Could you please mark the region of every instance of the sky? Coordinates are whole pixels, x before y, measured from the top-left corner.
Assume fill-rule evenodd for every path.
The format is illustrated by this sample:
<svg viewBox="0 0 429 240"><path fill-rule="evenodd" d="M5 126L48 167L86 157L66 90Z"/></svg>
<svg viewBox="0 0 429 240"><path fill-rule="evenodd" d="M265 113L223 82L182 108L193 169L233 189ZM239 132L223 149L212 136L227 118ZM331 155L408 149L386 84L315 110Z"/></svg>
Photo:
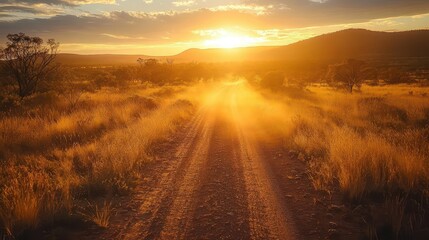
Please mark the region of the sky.
<svg viewBox="0 0 429 240"><path fill-rule="evenodd" d="M32 36L39 36L45 39L53 38L60 43L60 52L86 54L143 54L155 56L173 55L190 48L228 48L239 47L284 45L322 34L349 28L362 28L379 31L401 31L417 29L429 29L429 0L0 0L0 38L5 39L1 43L6 42L6 34L22 32Z"/></svg>

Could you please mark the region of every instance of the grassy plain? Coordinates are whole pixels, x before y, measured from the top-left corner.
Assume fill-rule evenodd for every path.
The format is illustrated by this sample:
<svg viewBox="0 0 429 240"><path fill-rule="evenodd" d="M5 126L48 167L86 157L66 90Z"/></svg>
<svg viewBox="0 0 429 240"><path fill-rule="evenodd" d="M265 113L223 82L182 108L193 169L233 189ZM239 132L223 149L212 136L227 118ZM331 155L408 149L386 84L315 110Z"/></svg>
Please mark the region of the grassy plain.
<svg viewBox="0 0 429 240"><path fill-rule="evenodd" d="M20 236L27 230L35 229L40 226L52 225L57 221L68 218L73 215L78 215L82 218L90 219L102 226L107 225L105 209L109 210L109 202L100 206L94 205L93 199L110 195L125 194L130 191L139 175L142 166L156 157L153 149L158 143L167 140L192 114L197 105L198 87L147 87L143 86L127 89L104 88L95 92L85 92L79 101L72 105L62 96L50 93L36 95L21 102L19 107L1 113L0 122L0 183L0 223L6 234ZM91 211L81 212L89 207Z"/></svg>

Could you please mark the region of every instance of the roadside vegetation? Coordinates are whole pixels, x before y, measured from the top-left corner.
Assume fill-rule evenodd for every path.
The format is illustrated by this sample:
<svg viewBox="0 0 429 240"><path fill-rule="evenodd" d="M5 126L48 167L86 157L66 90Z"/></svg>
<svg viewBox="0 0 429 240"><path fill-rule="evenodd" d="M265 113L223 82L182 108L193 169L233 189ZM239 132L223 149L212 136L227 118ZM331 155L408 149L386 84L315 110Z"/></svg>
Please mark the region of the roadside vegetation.
<svg viewBox="0 0 429 240"><path fill-rule="evenodd" d="M276 126L267 129L283 139L283 145L292 156L305 162L308 167L308 175L312 181L314 188L328 194L341 193L345 204L364 227L368 239L419 239L425 234L428 217L427 213L429 196L429 101L427 95L429 88L417 85L400 84L396 85L372 86L362 85L358 94L352 94L321 85L307 86L305 90L291 92L287 88L277 91L274 97L270 92L265 95L271 108L266 113L260 114L268 126Z"/></svg>
<svg viewBox="0 0 429 240"><path fill-rule="evenodd" d="M38 108L27 109L27 103L22 103L20 111L3 113L0 122L0 153L0 184L0 219L6 233L10 235L21 235L23 230L36 228L40 225L51 224L57 219L76 212L77 203L85 199L89 200L102 196L127 193L133 186L143 165L153 159L153 149L158 142L164 141L191 116L194 109L191 98L183 94L184 89L178 87L146 88L136 90L119 92L105 89L95 93L86 93L79 104L72 111L68 107L68 102L60 98L47 98L47 96L37 96Z"/></svg>

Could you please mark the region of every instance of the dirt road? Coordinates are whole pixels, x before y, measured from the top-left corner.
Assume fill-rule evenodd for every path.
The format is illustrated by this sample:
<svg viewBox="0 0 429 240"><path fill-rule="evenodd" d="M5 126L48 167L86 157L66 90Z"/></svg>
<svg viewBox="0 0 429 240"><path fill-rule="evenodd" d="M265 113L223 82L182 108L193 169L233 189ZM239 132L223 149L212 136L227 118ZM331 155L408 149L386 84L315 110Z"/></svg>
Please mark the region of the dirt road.
<svg viewBox="0 0 429 240"><path fill-rule="evenodd" d="M295 182L299 177L284 180L281 176L296 172L296 166L283 171L284 166L270 164L279 154L260 144L253 129L247 124L252 121L242 111L245 98L238 97L241 85L236 85L226 85L216 91L196 114L192 120L177 138L165 148L164 156L157 162L153 164L131 200L120 206L109 227L102 235L102 239L301 239L302 233L306 231L305 236L321 236L317 229L324 223L316 222L306 222L312 232L298 225L307 220L317 206L312 205L314 200L303 194L308 194L308 190L298 191L309 186L309 182ZM299 212L297 217L297 208L302 208Z"/></svg>

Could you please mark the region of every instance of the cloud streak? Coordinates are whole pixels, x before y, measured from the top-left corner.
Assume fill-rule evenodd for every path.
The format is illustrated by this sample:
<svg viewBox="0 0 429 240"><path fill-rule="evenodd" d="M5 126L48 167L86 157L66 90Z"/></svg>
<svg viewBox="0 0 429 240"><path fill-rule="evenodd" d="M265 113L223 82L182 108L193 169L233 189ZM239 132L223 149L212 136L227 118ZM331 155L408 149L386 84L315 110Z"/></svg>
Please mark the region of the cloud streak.
<svg viewBox="0 0 429 240"><path fill-rule="evenodd" d="M183 1L173 1L172 4L177 7L191 6L192 5L196 4L196 2L192 0L184 0L186 1L181 0Z"/></svg>
<svg viewBox="0 0 429 240"><path fill-rule="evenodd" d="M429 1L425 0L241 0L246 4L261 4L265 5L270 4L275 6L272 14L275 16L283 15L284 21L295 22L295 25L301 27L319 24L319 25L363 21L382 18L429 13Z"/></svg>
<svg viewBox="0 0 429 240"><path fill-rule="evenodd" d="M0 4L0 14L4 14L4 17L11 17L15 14L20 13L27 13L36 15L41 16L53 16L64 13L63 9L45 4L36 4L30 5L24 4L10 5L6 4L4 5Z"/></svg>
<svg viewBox="0 0 429 240"><path fill-rule="evenodd" d="M115 0L0 0L0 4L27 4L31 5L36 4L41 4L58 5L75 6L79 5L92 4L98 3L107 4L113 4L117 1Z"/></svg>
<svg viewBox="0 0 429 240"><path fill-rule="evenodd" d="M24 19L12 22L0 22L0 35L5 35L11 32L39 32L43 34L55 35L62 36L57 39L73 42L85 40L88 42L94 42L103 41L114 42L120 39L107 38L101 34L106 33L118 36L137 36L155 40L165 37L174 37L177 41L188 40L189 33L196 29L214 28L218 28L229 25L234 18L234 24L245 26L267 27L268 23L261 21L260 16L240 12L235 10L227 11L213 11L206 9L201 10L178 13L171 12L163 13L149 14L141 12L126 12L120 11L103 14L97 14L77 16L71 15L60 15L46 19Z"/></svg>

